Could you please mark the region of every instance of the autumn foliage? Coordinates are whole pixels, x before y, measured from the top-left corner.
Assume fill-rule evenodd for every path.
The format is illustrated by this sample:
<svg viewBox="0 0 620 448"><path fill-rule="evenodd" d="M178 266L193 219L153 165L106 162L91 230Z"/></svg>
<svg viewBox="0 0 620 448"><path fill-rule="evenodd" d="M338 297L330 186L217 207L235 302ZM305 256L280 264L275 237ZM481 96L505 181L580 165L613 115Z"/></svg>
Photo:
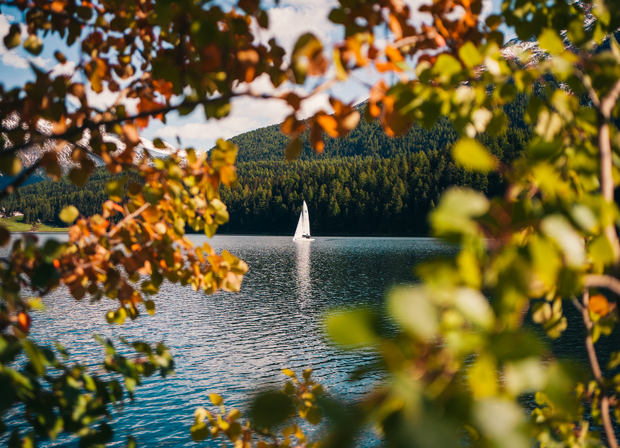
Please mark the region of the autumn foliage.
<svg viewBox="0 0 620 448"><path fill-rule="evenodd" d="M185 235L186 227L212 236L229 215L219 196L220 185L235 185L236 147L222 140L206 155L187 148L187 162L177 154L163 160L138 159L139 132L153 120L164 121L171 111L185 116L200 107L207 121L228 116L235 97L282 100L291 110L280 129L292 137L284 156L292 160L301 152L303 134L320 154L324 136L343 137L362 119L359 109L331 95L329 108L301 117L303 102L341 82L360 82L368 91L367 120L377 119L388 136L401 135L416 123L431 129L442 115L450 120L461 138L451 149L455 164L475 172L497 171L506 181L506 194L495 199L462 187L448 190L429 218L433 235L458 247L457 256L416 266L419 284L390 292L382 318L367 310L338 310L326 317L325 326L332 340L346 350L367 347L378 352L384 383L354 405L325 396L306 370L301 381L291 370L284 388L257 396L246 422L238 410L226 410L221 396L210 396L218 410L197 409L192 434L195 441L211 437L238 447L313 446L298 420L317 425L325 412L333 424L321 446L351 446L365 426L375 426L390 446L602 446L617 447L614 428L620 415L620 381L611 372L620 365L620 351L613 352L604 371L595 348L596 341L611 334L618 319L620 245L616 231L620 216L613 193L620 182L619 110L620 80L619 9L611 0L596 3L528 0L503 0L500 14L483 17L483 0L436 0L413 11L403 1L340 0L326 19L342 27L342 39L330 46L311 33L301 35L288 55L275 38L266 43L257 36L269 26L269 14L257 0L240 0L233 9L205 1L88 2L35 0L0 0L0 5L21 12L28 37L22 39L22 26L13 23L3 42L8 51L20 45L34 56L40 54L50 33L79 48L80 60L70 62L60 50L54 54L59 64L75 64L74 74L55 75L33 66L35 78L12 90L0 86L1 136L0 171L14 179L0 194L0 199L12 193L40 167L54 180L63 175L57 155L68 146L74 166L66 175L77 185L85 185L98 157L115 174L137 167L143 182L126 185L129 199L123 202L124 184L116 178L106 186L110 198L99 215L84 219L73 206L63 210L60 217L71 225L68 242L39 244L35 236L13 239L6 229L0 229L0 242L11 245L10 257L1 260L0 370L2 409L17 409L35 432L12 434L10 444L30 446L39 438L54 438L65 430L79 435L86 447L111 441L112 429L103 421L109 406L120 402L146 375L170 373L174 365L166 347L126 342L137 354L130 360L119 355L110 341L103 341L106 373L124 381L88 375L86 367L66 368L62 346L55 353L29 341L30 311L54 288L65 287L77 299L113 298L117 306L105 316L113 324L156 309L155 295L164 279L204 291L238 290L248 266L228 252L217 254L207 245L195 248ZM476 136L502 134L509 124L503 109L519 92L531 98L523 119L533 130L525 156L506 166L489 153ZM556 359L525 323L530 318L551 338L560 338L568 326L564 306L574 306L581 317L590 370L587 375ZM515 56L504 49L506 29L532 45ZM118 97L105 111L90 105L89 96L106 90ZM32 147L52 148L31 165L23 168L19 152ZM272 92L257 95L250 84L260 76L270 79ZM21 352L28 358L26 369L14 363ZM528 396L535 404L527 416L522 405ZM394 331L386 333L378 322L386 318ZM316 80L313 90L291 89ZM77 393L65 393L68 383Z"/></svg>

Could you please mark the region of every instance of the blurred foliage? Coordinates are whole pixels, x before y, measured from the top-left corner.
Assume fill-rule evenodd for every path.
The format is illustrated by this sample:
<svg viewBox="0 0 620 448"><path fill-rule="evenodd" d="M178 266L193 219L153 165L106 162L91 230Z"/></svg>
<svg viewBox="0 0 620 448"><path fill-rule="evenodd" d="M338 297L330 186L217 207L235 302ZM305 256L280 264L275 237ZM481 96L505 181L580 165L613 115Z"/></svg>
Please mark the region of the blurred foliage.
<svg viewBox="0 0 620 448"><path fill-rule="evenodd" d="M248 266L228 252L216 254L208 244L196 249L185 235L186 226L210 236L230 218L218 188L237 184L236 145L221 140L206 156L187 149L187 160L174 153L165 160L135 159L140 129L174 111L186 116L200 106L209 120L228 115L233 97L256 95L246 85L263 75L275 88L261 97L284 101L292 110L279 128L291 137L283 153L288 161L300 156L307 142L318 153L325 152L327 138L345 137L363 118L357 107L330 96L330 107L302 120L302 103L339 81L358 79L359 70L383 74L370 89L364 120L377 120L388 138L403 135L416 124L431 129L440 120L449 120L458 139L450 150L455 164L465 172L502 174L508 186L495 198L462 186L447 189L433 208L428 220L433 235L460 248L456 257L417 265L418 285L393 289L385 308L398 332L388 336L379 331L376 317L369 310L335 311L324 323L334 342L344 349L372 348L380 354L384 383L355 404L321 396L323 391L306 370L301 381L292 371L284 371L291 379L282 390L259 393L250 408L251 419L242 424L239 411L225 409L222 397L212 394L210 400L220 411L197 410L192 435L198 441L212 436L240 448L252 446L351 446L362 429L372 425L390 446L618 446L613 425L620 413L620 381L607 370L618 367L620 356L613 354L604 373L594 344L612 333L618 316L620 249L616 226L620 218L613 191L620 182L620 133L615 125L620 115L620 46L614 37L620 26L620 11L612 0L592 4L568 1L504 0L499 14L482 18L483 0L436 0L413 11L403 2L340 0L328 17L343 28L345 36L330 49L331 59L320 39L309 33L301 36L288 56L273 38L266 46L254 34L270 21L258 0L242 0L229 12L207 1L76 2L69 0L0 1L1 5L21 11L28 37L23 40L21 24L13 24L3 41L7 50L20 46L35 56L42 52L46 35L56 33L69 47L79 40L80 58L75 70L80 76L56 74L33 67L36 79L10 91L0 86L1 137L0 170L15 179L0 192L0 200L8 196L41 166L56 181L61 175L59 152L69 148L74 166L67 176L77 186L85 185L98 156L112 174L137 169L140 182L112 178L105 184L108 198L99 214L85 217L70 203L57 216L70 227L68 242L47 241L43 246L32 236L16 239L0 227L0 243L12 245L9 256L1 259L0 382L4 409L16 410L27 429L12 433L10 446L33 446L39 438L54 438L63 430L80 436L83 447L103 444L113 436L105 417L122 396L120 381L98 382L82 368L64 368L52 350L37 347L28 337L31 325L30 309L55 288L66 287L75 299L108 297L116 304L106 317L111 324L156 311L155 295L164 279L210 293L220 289L237 291ZM590 364L588 371L557 360L523 323L529 312L550 338L559 338L568 326L564 306L575 306L581 314ZM145 375L173 368L167 349L134 342L139 359L121 358L107 342L105 369L123 377L129 394ZM509 122L505 109L519 94L530 98L522 120L533 129L522 157L504 161L486 146L482 135L503 135ZM104 111L90 105L88 93L117 92L118 100ZM307 424L317 424L328 415L331 429L318 440L309 441L302 428ZM533 45L503 49L505 25ZM47 148L33 165L23 168L18 152L34 147ZM533 393L537 407L527 416L521 401ZM312 78L319 84L309 94L294 88ZM430 20L414 26L411 15L424 12ZM126 106L126 99L136 99L137 112ZM68 60L59 50L54 57L63 65ZM377 44L376 29L388 36Z"/></svg>

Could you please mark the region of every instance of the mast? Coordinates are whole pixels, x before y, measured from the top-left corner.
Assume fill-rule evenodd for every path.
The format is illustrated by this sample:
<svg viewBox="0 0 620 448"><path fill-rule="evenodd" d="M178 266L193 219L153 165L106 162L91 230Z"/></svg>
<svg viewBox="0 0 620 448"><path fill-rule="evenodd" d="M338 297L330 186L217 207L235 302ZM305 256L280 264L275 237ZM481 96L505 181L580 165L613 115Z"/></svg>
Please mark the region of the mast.
<svg viewBox="0 0 620 448"><path fill-rule="evenodd" d="M307 205L305 201L303 201L303 208L302 212L303 220L303 226L302 231L303 235L311 236L310 235L309 212L308 211Z"/></svg>

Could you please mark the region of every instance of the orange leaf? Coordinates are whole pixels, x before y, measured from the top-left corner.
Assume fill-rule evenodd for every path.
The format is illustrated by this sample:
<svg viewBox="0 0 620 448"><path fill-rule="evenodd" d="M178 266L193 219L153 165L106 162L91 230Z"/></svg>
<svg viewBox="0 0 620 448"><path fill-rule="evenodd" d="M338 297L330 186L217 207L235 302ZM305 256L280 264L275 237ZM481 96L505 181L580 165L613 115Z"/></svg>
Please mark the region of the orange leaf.
<svg viewBox="0 0 620 448"><path fill-rule="evenodd" d="M607 315L611 309L611 305L610 304L605 296L601 294L598 294L591 297L589 301L589 309L590 311L603 317Z"/></svg>
<svg viewBox="0 0 620 448"><path fill-rule="evenodd" d="M59 1L53 1L51 4L51 10L57 13L61 13L64 12L65 4L65 2Z"/></svg>
<svg viewBox="0 0 620 448"><path fill-rule="evenodd" d="M304 123L297 120L294 115L289 115L281 125L281 131L286 134L301 133L306 129Z"/></svg>
<svg viewBox="0 0 620 448"><path fill-rule="evenodd" d="M237 180L237 176L235 172L235 167L226 165L220 168L219 172L220 176L220 180L224 185L229 186L233 185Z"/></svg>
<svg viewBox="0 0 620 448"><path fill-rule="evenodd" d="M395 48L390 46L387 46L385 50L386 55L391 62L396 63L404 61L404 58L398 49Z"/></svg>
<svg viewBox="0 0 620 448"><path fill-rule="evenodd" d="M338 132L337 130L338 124L335 118L331 116L327 115L318 115L317 118L317 122L321 127L330 137L334 138L338 137Z"/></svg>
<svg viewBox="0 0 620 448"><path fill-rule="evenodd" d="M172 96L173 92L173 84L170 82L162 79L160 80L153 80L153 86L157 92L158 91L161 94L166 98L168 99Z"/></svg>

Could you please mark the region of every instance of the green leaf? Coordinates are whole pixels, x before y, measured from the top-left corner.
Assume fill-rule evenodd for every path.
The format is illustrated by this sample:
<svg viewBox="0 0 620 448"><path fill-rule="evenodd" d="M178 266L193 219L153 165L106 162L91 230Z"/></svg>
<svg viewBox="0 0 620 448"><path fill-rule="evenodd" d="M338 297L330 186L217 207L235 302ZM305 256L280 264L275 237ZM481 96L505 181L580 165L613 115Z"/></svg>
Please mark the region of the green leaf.
<svg viewBox="0 0 620 448"><path fill-rule="evenodd" d="M615 260L613 248L611 244L605 235L601 234L594 238L588 245L588 253L595 263L600 265L605 266L612 264Z"/></svg>
<svg viewBox="0 0 620 448"><path fill-rule="evenodd" d="M190 432L192 439L196 442L202 441L209 437L210 433L209 427L206 423L202 422L194 425L190 427Z"/></svg>
<svg viewBox="0 0 620 448"><path fill-rule="evenodd" d="M433 73L437 76L440 77L442 82L450 82L452 76L460 72L462 69L461 63L457 59L450 55L445 53L441 53L438 57L436 62L432 69Z"/></svg>
<svg viewBox="0 0 620 448"><path fill-rule="evenodd" d="M163 141L159 138L155 138L153 141L153 145L157 148L164 149L166 148L166 146Z"/></svg>
<svg viewBox="0 0 620 448"><path fill-rule="evenodd" d="M149 315L151 315L151 316L155 314L155 304L154 302L150 300L146 300L144 303L145 306Z"/></svg>
<svg viewBox="0 0 620 448"><path fill-rule="evenodd" d="M41 376L44 375L46 370L44 364L44 359L43 355L39 350L33 343L26 339L23 343L24 348L27 354L31 364L35 371L37 375Z"/></svg>
<svg viewBox="0 0 620 448"><path fill-rule="evenodd" d="M562 249L567 264L572 267L581 267L585 261L586 256L584 240L573 227L568 220L561 215L557 214L546 217L542 222L541 231L546 234L557 242Z"/></svg>
<svg viewBox="0 0 620 448"><path fill-rule="evenodd" d="M458 50L460 59L464 63L466 67L471 68L475 67L482 64L483 60L482 56L472 41L468 41Z"/></svg>
<svg viewBox="0 0 620 448"><path fill-rule="evenodd" d="M2 226L0 226L0 247L4 247L5 246L10 242L11 236L10 232L6 227Z"/></svg>
<svg viewBox="0 0 620 448"><path fill-rule="evenodd" d="M500 109L493 110L493 115L486 128L486 132L493 136L504 134L506 132L509 123L508 118L504 112Z"/></svg>
<svg viewBox="0 0 620 448"><path fill-rule="evenodd" d="M480 429L483 435L494 441L494 446L506 446L505 440L510 440L510 448L526 448L531 446L530 438L526 431L524 411L513 401L494 397L478 401L474 403L473 415L474 421Z"/></svg>
<svg viewBox="0 0 620 448"><path fill-rule="evenodd" d="M78 210L75 206L71 205L63 208L64 209L60 212L59 217L62 221L68 224L72 223L77 219L79 215L79 211Z"/></svg>
<svg viewBox="0 0 620 448"><path fill-rule="evenodd" d="M439 329L438 316L437 311L429 296L428 292L425 288L419 287L412 288L400 287L391 291L388 298L388 307L391 314L394 318L403 328L421 339L425 340L434 337Z"/></svg>
<svg viewBox="0 0 620 448"><path fill-rule="evenodd" d="M505 369L505 382L506 388L513 396L517 396L526 391L534 391L543 389L546 382L546 369L542 364L540 359L536 357L531 357L523 360L507 363Z"/></svg>
<svg viewBox="0 0 620 448"><path fill-rule="evenodd" d="M540 47L542 48L551 54L558 54L564 51L564 44L561 38L558 33L554 29L547 28L539 35L538 40Z"/></svg>
<svg viewBox="0 0 620 448"><path fill-rule="evenodd" d="M548 321L552 318L552 312L551 305L547 301L543 302L538 302L532 305L532 318L535 323L541 324Z"/></svg>
<svg viewBox="0 0 620 448"><path fill-rule="evenodd" d="M11 25L9 32L4 38L4 43L7 49L11 49L17 47L21 42L21 32L19 24L16 23Z"/></svg>
<svg viewBox="0 0 620 448"><path fill-rule="evenodd" d="M487 150L484 146L474 139L463 138L454 145L452 152L453 158L456 164L465 168L480 172L487 172L495 168L495 159Z"/></svg>
<svg viewBox="0 0 620 448"><path fill-rule="evenodd" d="M448 190L444 193L439 204L430 216L430 221L435 235L446 237L461 237L465 235L477 235L479 232L478 224L472 219L482 216L488 211L490 204L488 200L484 194L468 189L455 187Z"/></svg>
<svg viewBox="0 0 620 448"><path fill-rule="evenodd" d="M22 168L22 164L19 158L15 155L9 155L7 156L0 157L0 170L3 174L11 176L17 176L21 172Z"/></svg>
<svg viewBox="0 0 620 448"><path fill-rule="evenodd" d="M106 190L111 200L116 202L120 202L124 194L124 185L128 180L127 176L122 178L109 180L106 184Z"/></svg>
<svg viewBox="0 0 620 448"><path fill-rule="evenodd" d="M318 425L320 422L322 418L322 413L321 409L315 406L311 408L307 412L306 416L306 420L310 423L314 425Z"/></svg>
<svg viewBox="0 0 620 448"><path fill-rule="evenodd" d="M491 355L482 354L481 353L467 372L467 379L471 392L475 398L482 398L497 395L499 388L498 389L497 367L495 359Z"/></svg>
<svg viewBox="0 0 620 448"><path fill-rule="evenodd" d="M43 47L43 43L41 39L37 36L31 34L26 40L23 45L26 50L30 53L36 56L42 52Z"/></svg>
<svg viewBox="0 0 620 448"><path fill-rule="evenodd" d="M493 311L486 297L478 290L469 288L459 288L456 293L455 306L464 316L477 325L487 330L492 328L495 319Z"/></svg>
<svg viewBox="0 0 620 448"><path fill-rule="evenodd" d="M377 341L377 336L374 330L374 315L370 312L366 310L355 310L351 311L335 310L330 313L327 318L325 327L330 338L338 344L349 346L359 346L371 344Z"/></svg>
<svg viewBox="0 0 620 448"><path fill-rule="evenodd" d="M285 154L286 160L291 161L297 158L300 154L302 150L303 146L300 137L295 137L287 146L285 150Z"/></svg>
<svg viewBox="0 0 620 448"><path fill-rule="evenodd" d="M261 393L254 401L250 407L250 411L253 423L260 428L270 428L282 422L294 414L295 408L290 397L279 391Z"/></svg>
<svg viewBox="0 0 620 448"><path fill-rule="evenodd" d="M69 179L78 187L83 187L86 183L88 179L89 173L85 169L77 168L72 168L68 175Z"/></svg>

